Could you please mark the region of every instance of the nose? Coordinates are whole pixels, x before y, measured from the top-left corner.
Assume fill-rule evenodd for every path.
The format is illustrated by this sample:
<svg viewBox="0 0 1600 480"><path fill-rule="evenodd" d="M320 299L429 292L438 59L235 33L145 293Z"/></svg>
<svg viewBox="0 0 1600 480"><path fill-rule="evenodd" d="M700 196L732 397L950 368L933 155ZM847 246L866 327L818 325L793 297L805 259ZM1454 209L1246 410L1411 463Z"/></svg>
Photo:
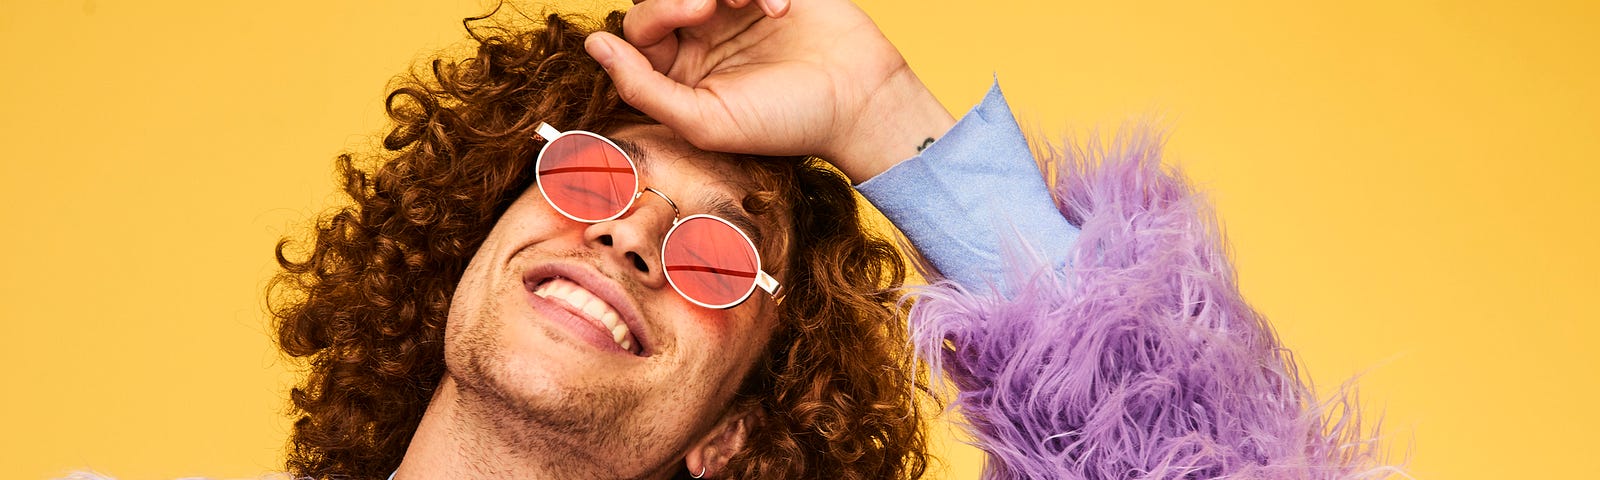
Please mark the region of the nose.
<svg viewBox="0 0 1600 480"><path fill-rule="evenodd" d="M677 207L663 194L652 188L647 188L634 203L630 211L615 219L590 225L585 231L585 240L601 252L603 257L621 267L620 271L632 274L644 287L653 288L665 287L665 277L661 267L661 242L677 216Z"/></svg>

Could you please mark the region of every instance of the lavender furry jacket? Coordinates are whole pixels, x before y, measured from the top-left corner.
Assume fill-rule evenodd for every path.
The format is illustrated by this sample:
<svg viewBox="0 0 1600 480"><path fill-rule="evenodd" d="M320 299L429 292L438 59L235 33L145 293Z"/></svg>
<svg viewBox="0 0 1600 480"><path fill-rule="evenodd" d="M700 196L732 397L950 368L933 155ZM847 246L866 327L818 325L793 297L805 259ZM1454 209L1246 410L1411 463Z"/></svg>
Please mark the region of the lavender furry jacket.
<svg viewBox="0 0 1600 480"><path fill-rule="evenodd" d="M1264 318L1241 298L1219 229L1207 205L1177 171L1161 166L1162 137L1143 128L1126 133L1108 145L1029 148L997 88L944 138L956 144L940 151L938 142L925 153L858 187L910 237L941 280L915 291L910 326L918 355L956 389L951 407L962 415L975 445L987 453L984 479L1379 478L1404 472L1381 464L1381 451L1365 435L1353 397L1343 389L1332 399L1319 402ZM1005 167L1005 156L1023 156L1022 178L981 178ZM1042 171L1054 173L1051 188L1033 170L1035 157Z"/></svg>

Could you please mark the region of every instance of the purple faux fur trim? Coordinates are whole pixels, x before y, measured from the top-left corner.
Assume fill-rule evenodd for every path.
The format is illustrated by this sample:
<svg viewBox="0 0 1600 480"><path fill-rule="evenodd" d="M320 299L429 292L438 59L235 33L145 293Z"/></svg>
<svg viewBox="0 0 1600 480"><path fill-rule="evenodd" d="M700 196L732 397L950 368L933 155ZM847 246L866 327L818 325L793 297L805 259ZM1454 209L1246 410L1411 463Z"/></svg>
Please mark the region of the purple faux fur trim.
<svg viewBox="0 0 1600 480"><path fill-rule="evenodd" d="M1240 295L1221 235L1205 200L1191 190L1179 172L1161 167L1162 137L1143 128L1105 148L1096 142L1085 147L1040 148L1043 171L1054 172L1058 207L1082 232L1066 270L1049 269L1024 246L1009 249L1008 282L1017 290L1009 301L943 281L919 290L911 315L912 333L919 357L960 389L951 407L963 415L975 445L988 453L985 479L1346 478L1384 477L1398 470L1380 466L1376 444L1366 441L1352 395L1342 388L1336 398L1319 403L1266 322Z"/></svg>

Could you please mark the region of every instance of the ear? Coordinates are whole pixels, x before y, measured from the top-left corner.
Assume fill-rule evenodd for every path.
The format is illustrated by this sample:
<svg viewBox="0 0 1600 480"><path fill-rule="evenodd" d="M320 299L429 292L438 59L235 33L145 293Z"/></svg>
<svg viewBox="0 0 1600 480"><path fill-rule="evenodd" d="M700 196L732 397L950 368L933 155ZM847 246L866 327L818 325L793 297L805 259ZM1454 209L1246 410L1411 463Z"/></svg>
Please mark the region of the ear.
<svg viewBox="0 0 1600 480"><path fill-rule="evenodd" d="M703 471L706 479L722 474L728 462L734 454L743 448L749 432L756 420L756 415L752 410L729 412L688 451L685 458L685 466L691 474L699 474Z"/></svg>

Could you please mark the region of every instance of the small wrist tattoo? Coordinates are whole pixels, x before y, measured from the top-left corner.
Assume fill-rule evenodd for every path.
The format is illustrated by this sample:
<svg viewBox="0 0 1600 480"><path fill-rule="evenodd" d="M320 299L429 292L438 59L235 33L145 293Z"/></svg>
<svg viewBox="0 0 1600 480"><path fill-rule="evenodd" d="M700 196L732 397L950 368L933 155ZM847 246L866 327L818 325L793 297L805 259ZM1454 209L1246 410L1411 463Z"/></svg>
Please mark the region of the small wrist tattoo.
<svg viewBox="0 0 1600 480"><path fill-rule="evenodd" d="M935 142L935 138L931 137L927 137L918 147L917 145L916 149L919 154Z"/></svg>

